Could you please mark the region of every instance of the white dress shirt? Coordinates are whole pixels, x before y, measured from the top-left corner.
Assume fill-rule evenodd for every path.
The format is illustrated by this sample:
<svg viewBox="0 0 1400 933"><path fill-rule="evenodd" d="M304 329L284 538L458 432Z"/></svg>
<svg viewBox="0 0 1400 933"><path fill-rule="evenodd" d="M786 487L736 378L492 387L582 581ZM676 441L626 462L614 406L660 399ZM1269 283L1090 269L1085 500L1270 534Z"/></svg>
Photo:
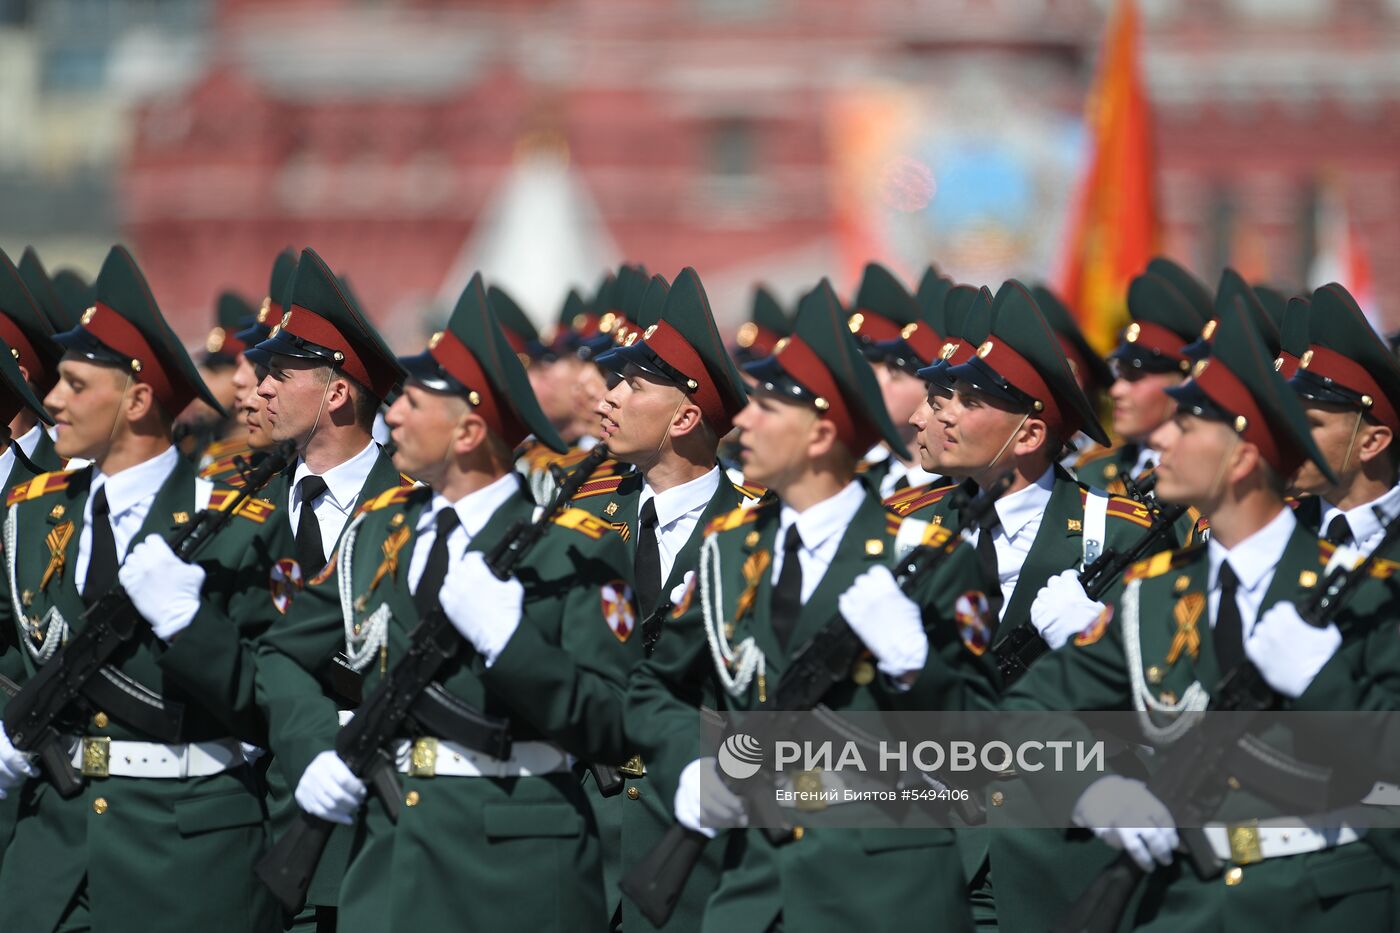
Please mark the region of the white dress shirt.
<svg viewBox="0 0 1400 933"><path fill-rule="evenodd" d="M1283 507L1279 514L1264 527L1228 551L1214 537L1208 542L1209 584L1208 596L1210 623L1213 630L1218 616L1221 591L1219 575L1220 567L1227 559L1237 579L1236 600L1243 626L1242 637L1247 640L1258 615L1264 597L1297 523L1291 508Z"/></svg>
<svg viewBox="0 0 1400 933"><path fill-rule="evenodd" d="M1373 507L1379 507L1387 517L1400 513L1400 485L1392 487L1376 500L1345 511L1325 501L1321 500L1322 510L1321 532L1325 536L1331 522L1339 515L1345 515L1353 537L1352 545L1368 556L1380 542L1384 534L1384 528L1373 512Z"/></svg>
<svg viewBox="0 0 1400 933"><path fill-rule="evenodd" d="M45 427L41 424L37 424L28 431L19 437L16 442L25 455L32 458L40 438L40 433ZM15 464L16 458L12 445L5 444L0 455L0 482L7 478Z"/></svg>
<svg viewBox="0 0 1400 933"><path fill-rule="evenodd" d="M79 538L74 578L80 591L86 579L92 544L93 501L99 490L105 487L109 509L109 519L119 564L124 557L146 518L156 495L178 462L179 454L173 445L157 456L111 475L104 474L94 467L88 497L84 506L83 525Z"/></svg>
<svg viewBox="0 0 1400 933"><path fill-rule="evenodd" d="M343 529L353 515L358 499L378 457L378 445L372 440L363 451L320 475L327 485L327 490L312 506L321 531L321 537L326 559L333 552ZM294 532L298 526L302 504L300 481L314 473L302 458L295 469L288 508L289 519Z"/></svg>
<svg viewBox="0 0 1400 933"><path fill-rule="evenodd" d="M437 513L443 509L452 508L458 513L459 524L448 536L449 558L454 561L459 560L466 554L471 541L520 487L515 474L511 471L490 484L463 497L454 503L439 494L435 494L428 507L422 511L416 525L416 540L410 560L408 579L411 591L415 592L426 566L427 558L435 540Z"/></svg>
<svg viewBox="0 0 1400 933"><path fill-rule="evenodd" d="M646 502L654 500L657 518L656 534L661 567L660 581L664 584L669 578L678 554L688 541L700 520L701 515L717 492L722 476L720 468L716 466L708 472L688 482L657 493L648 483L644 483L638 502L639 513Z"/></svg>
<svg viewBox="0 0 1400 933"><path fill-rule="evenodd" d="M897 487L900 480L905 479L908 487L919 486L930 482L937 478L937 474L930 473L917 466L906 464L896 456L883 444L878 444L867 451L862 460L873 466L889 461L889 469L881 481L879 495L883 500L898 491Z"/></svg>
<svg viewBox="0 0 1400 933"><path fill-rule="evenodd" d="M835 556L841 539L863 503L866 495L865 488L859 480L853 480L837 494L800 512L785 504L781 508L778 532L774 545L771 579L774 584L778 581L784 561L784 545L789 527L796 523L802 543L798 553L802 576L801 600L804 605L821 581Z"/></svg>
<svg viewBox="0 0 1400 933"><path fill-rule="evenodd" d="M1146 470L1149 464L1154 465L1161 459L1159 453L1146 445L1140 445L1137 458L1128 474L1130 478L1136 479Z"/></svg>
<svg viewBox="0 0 1400 933"><path fill-rule="evenodd" d="M1047 469L1033 484L999 499L995 504L998 522L993 532L993 545L996 553L1000 586L1002 597L1001 614L1009 606L1023 566L1040 527L1053 490L1054 467ZM980 527L972 530L971 541L976 544L982 532Z"/></svg>

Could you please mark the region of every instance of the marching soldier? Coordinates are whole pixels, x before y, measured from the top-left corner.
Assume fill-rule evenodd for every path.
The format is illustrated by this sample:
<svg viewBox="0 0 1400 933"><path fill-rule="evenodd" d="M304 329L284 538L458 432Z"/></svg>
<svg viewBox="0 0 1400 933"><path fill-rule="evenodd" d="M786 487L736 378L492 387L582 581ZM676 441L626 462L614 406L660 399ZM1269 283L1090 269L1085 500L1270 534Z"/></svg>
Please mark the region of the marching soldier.
<svg viewBox="0 0 1400 933"><path fill-rule="evenodd" d="M1304 624L1294 606L1309 600L1332 549L1299 523L1282 498L1286 481L1303 463L1311 463L1333 488L1339 482L1313 440L1302 408L1273 366L1273 357L1239 305L1221 312L1210 358L1195 366L1192 379L1169 390L1178 401L1176 426L1153 435L1152 444L1162 451L1156 491L1165 501L1197 503L1212 524L1210 543L1155 556L1128 571L1122 592L1100 605L1068 585L1061 587L1052 611L1061 621L1081 629L1072 644L1042 660L1009 694L1004 705L1013 709L1146 709L1145 738L1164 755L1171 755L1175 715L1207 708L1224 676L1250 662L1283 696L1282 709L1330 709L1326 698L1350 685L1325 683L1316 673L1341 642L1340 620L1320 630ZM1337 814L1316 813L1325 785L1282 781L1268 769L1233 768L1212 821L1205 824L1206 841L1227 867L1214 877L1195 864L1184 864L1173 816L1140 779L1117 774L1075 783L1073 819L1151 873L1130 918L1134 930L1261 928L1391 930L1389 898L1393 880L1380 859ZM1280 747L1271 758L1293 779L1304 771ZM1258 819L1226 826L1230 813L1248 813ZM1300 822L1319 831L1298 832Z"/></svg>
<svg viewBox="0 0 1400 933"><path fill-rule="evenodd" d="M198 364L202 377L224 411L234 413L236 390L233 380L238 360L246 346L237 334L255 322L255 311L245 298L230 290L219 294L216 304L216 323L205 339L204 351ZM179 416L176 427L177 444L185 455L197 463L202 470L214 461L249 453L239 419L233 415L220 416L203 404L194 404Z"/></svg>
<svg viewBox="0 0 1400 933"><path fill-rule="evenodd" d="M265 840L265 811L230 720L252 712L232 687L238 675L201 632L218 632L234 641L251 637L272 618L266 584L276 545L268 518L276 507L254 499L189 564L175 557L164 537L188 524L202 508L227 506L235 493L201 481L172 445L173 416L195 398L217 405L156 305L142 275L126 251L116 246L106 259L97 283L95 302L76 328L55 338L67 349L47 401L59 424L57 454L92 461L80 470L43 474L11 490L6 524L9 588L0 604L0 628L17 636L8 645L27 681L85 621L83 609L120 584L148 625L100 674L117 688L87 719L76 709L61 727L74 733L74 762L86 779L79 795L65 800L6 740L3 755L9 788L21 797L20 817L0 877L0 925L12 930L175 930L265 931L272 920L270 900L251 873Z"/></svg>
<svg viewBox="0 0 1400 933"><path fill-rule="evenodd" d="M262 640L258 662L259 691L270 719L274 754L297 775L297 804L320 818L357 825L353 852L340 893L341 932L446 929L602 930L606 928L596 826L570 759L620 761L624 747L621 702L626 671L640 653L624 543L606 523L573 508L562 513L508 581L496 580L482 558L519 523L531 521L535 508L512 469L512 450L529 432L560 450L563 445L533 399L524 370L489 311L480 276L474 276L444 331L433 337L426 352L403 361L411 377L388 414L399 464L432 484L391 490L367 500L341 541L334 572L323 573L298 599L294 616ZM336 707L316 689L313 677L341 649L364 674L368 696L405 653L418 621L440 604L464 641L437 681L443 692L444 734L404 735L397 750L404 791L400 820L392 824L378 800L364 804L365 787L335 754Z"/></svg>
<svg viewBox="0 0 1400 933"><path fill-rule="evenodd" d="M696 566L701 538L708 523L760 495L756 489L735 485L717 463L718 439L728 434L746 399L744 385L719 335L701 282L693 269L683 270L669 291L657 275L636 314L637 336L598 357L598 365L609 370L611 387L602 405L602 436L613 458L636 468L631 472L593 480L583 487L574 502L617 529L632 557L643 644L649 647L666 636L664 620ZM651 849L671 824L670 809L646 776L642 758L623 763L624 793L597 803L600 822L605 826L615 818L621 822L620 847L608 854L615 863L605 865L611 907L619 909L623 930L634 931L649 926L629 901L619 901L615 880ZM682 905L666 929L698 929L704 901L716 883L721 847L713 846L688 886Z"/></svg>
<svg viewBox="0 0 1400 933"><path fill-rule="evenodd" d="M63 349L53 340L54 328L24 283L18 271L5 254L0 251L0 338L6 345L12 363L16 364L36 398L44 398L58 381L58 364ZM35 409L20 405L13 413L5 448L0 454L0 480L6 493L14 486L39 474L60 469L64 462L55 452L52 438Z"/></svg>
<svg viewBox="0 0 1400 933"><path fill-rule="evenodd" d="M965 887L950 829L937 828L800 829L779 845L754 828L745 831L745 803L722 786L713 758L696 758L697 701L716 709L771 710L777 685L794 655L839 615L844 618L871 653L827 699L834 709L938 709L961 706L967 686L945 661L942 633L927 631L920 607L902 594L888 567L895 557L894 522L855 471L859 456L881 439L903 456L902 441L879 399L874 374L848 330L839 302L825 281L800 301L792 338L770 358L748 366L758 385L737 420L745 472L777 495L712 522L701 549L702 584L692 581L655 655L634 674L629 693L629 733L641 746L655 785L685 828L725 840L729 847L723 875L706 908L703 930L853 930L970 929ZM970 551L958 548L941 591L953 594L976 588L976 573ZM723 604L713 606L700 593L723 593ZM941 618L951 619L951 597L937 609Z"/></svg>
<svg viewBox="0 0 1400 933"><path fill-rule="evenodd" d="M1112 429L1123 443L1085 456L1074 467L1078 481L1120 495L1128 494L1127 481L1138 482L1147 476L1159 456L1147 442L1149 436L1172 417L1176 404L1164 391L1188 378L1191 362L1182 349L1198 335L1206 323L1195 307L1164 278L1150 271L1133 279L1128 292L1128 311L1132 319L1123 332L1120 345L1109 355L1113 378L1108 394L1112 402Z"/></svg>

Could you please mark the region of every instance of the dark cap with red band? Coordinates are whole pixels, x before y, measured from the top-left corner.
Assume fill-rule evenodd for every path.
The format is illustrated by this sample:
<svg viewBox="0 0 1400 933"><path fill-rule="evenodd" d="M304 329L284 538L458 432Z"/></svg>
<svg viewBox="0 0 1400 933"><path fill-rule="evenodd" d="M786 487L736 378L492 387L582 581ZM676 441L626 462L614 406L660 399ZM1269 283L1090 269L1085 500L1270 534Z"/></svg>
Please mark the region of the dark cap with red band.
<svg viewBox="0 0 1400 933"><path fill-rule="evenodd" d="M826 279L799 301L793 335L780 343L774 355L744 367L766 391L813 405L822 416L832 421L841 440L853 455L859 457L881 440L898 456L908 459L908 453L886 409L876 376L852 333L835 294Z"/></svg>
<svg viewBox="0 0 1400 933"><path fill-rule="evenodd" d="M1210 348L1215 336L1221 314L1239 303L1246 313L1253 328L1263 342L1272 359L1277 357L1281 348L1278 326L1267 310L1255 291L1237 271L1227 267L1223 272L1216 294L1213 314L1202 330L1198 338L1182 350L1186 356L1194 361L1210 355Z"/></svg>
<svg viewBox="0 0 1400 933"><path fill-rule="evenodd" d="M54 337L70 353L127 370L135 382L149 385L156 399L168 415L177 415L196 397L222 415L227 415L203 381L185 348L165 321L141 271L125 248L115 245L106 257L95 285L95 303L83 313L77 327Z"/></svg>
<svg viewBox="0 0 1400 933"><path fill-rule="evenodd" d="M877 263L869 263L865 269L848 317L848 326L862 348L866 348L867 357L874 360L881 359L882 354L872 346L900 339L903 329L920 318L919 306L901 282L885 267Z"/></svg>
<svg viewBox="0 0 1400 933"><path fill-rule="evenodd" d="M1128 311L1132 319L1121 335L1121 344L1109 355L1120 367L1151 373L1189 373L1192 364L1183 349L1199 336L1206 323L1197 307L1184 297L1168 279L1149 271L1135 277L1130 284L1128 294Z"/></svg>
<svg viewBox="0 0 1400 933"><path fill-rule="evenodd" d="M1055 333L1073 372L1086 393L1104 392L1113 382L1112 372L1103 357L1089 344L1072 313L1049 288L1043 285L1034 285L1030 291L1047 322Z"/></svg>
<svg viewBox="0 0 1400 933"><path fill-rule="evenodd" d="M323 260L312 249L304 249L298 261L290 292L290 301L280 322L274 326L267 339L245 351L245 357L256 365L268 365L273 354L321 361L350 377L382 402L403 379L403 372L394 355Z"/></svg>
<svg viewBox="0 0 1400 933"><path fill-rule="evenodd" d="M458 395L466 399L474 412L482 417L491 431L513 449L530 434L560 454L568 449L539 407L520 357L497 319L479 273L474 275L460 297L444 330L432 336L426 352L399 360L411 378L430 390Z"/></svg>
<svg viewBox="0 0 1400 933"><path fill-rule="evenodd" d="M225 291L219 295L216 304L216 322L206 338L203 357L200 362L206 366L231 365L235 363L238 356L247 349L248 344L239 335L256 322L256 311L244 297L233 291Z"/></svg>
<svg viewBox="0 0 1400 933"><path fill-rule="evenodd" d="M1331 283L1316 290L1305 307L1309 326L1309 345L1300 355L1289 385L1304 399L1340 405L1363 413L1400 435L1400 366L1367 320L1353 297L1339 284Z"/></svg>
<svg viewBox="0 0 1400 933"><path fill-rule="evenodd" d="M755 290L750 319L739 327L736 337L734 357L742 365L771 355L778 341L792 333L791 323L776 298L768 288L758 285Z"/></svg>
<svg viewBox="0 0 1400 933"><path fill-rule="evenodd" d="M4 252L0 250L0 339L5 342L13 360L25 368L36 393L42 398L58 381L57 364L64 349L53 340L54 329L38 302L24 283L18 270Z"/></svg>

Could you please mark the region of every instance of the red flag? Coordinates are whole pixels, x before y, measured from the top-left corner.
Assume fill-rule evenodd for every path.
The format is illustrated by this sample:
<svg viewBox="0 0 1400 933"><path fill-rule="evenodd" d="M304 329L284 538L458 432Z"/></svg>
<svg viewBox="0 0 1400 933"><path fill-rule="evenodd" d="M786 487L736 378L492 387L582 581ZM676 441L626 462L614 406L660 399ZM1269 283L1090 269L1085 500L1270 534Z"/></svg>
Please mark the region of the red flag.
<svg viewBox="0 0 1400 933"><path fill-rule="evenodd" d="M1141 271L1157 251L1159 231L1155 200L1155 178L1151 130L1151 113L1140 76L1138 16L1134 0L1119 0L1106 33L1105 43L1086 113L1090 150L1071 215L1060 279L1060 294L1075 312L1088 339L1103 353L1111 349L1126 318L1126 293L1130 279Z"/></svg>

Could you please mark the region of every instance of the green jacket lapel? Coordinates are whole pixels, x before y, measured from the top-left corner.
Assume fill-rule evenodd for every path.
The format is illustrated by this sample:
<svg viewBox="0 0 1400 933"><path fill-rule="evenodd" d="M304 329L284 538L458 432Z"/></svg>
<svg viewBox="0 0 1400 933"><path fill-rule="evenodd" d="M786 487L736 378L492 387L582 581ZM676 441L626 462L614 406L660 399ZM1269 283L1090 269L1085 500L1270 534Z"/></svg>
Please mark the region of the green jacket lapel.
<svg viewBox="0 0 1400 933"><path fill-rule="evenodd" d="M1059 467L1055 467L1054 480L1050 499L1007 606L1002 616L1002 625L1007 630L1028 622L1031 605L1050 577L1079 564L1083 547L1082 522L1084 513L1080 486Z"/></svg>
<svg viewBox="0 0 1400 933"><path fill-rule="evenodd" d="M702 512L694 530L675 558L669 575L662 590L662 599L667 600L671 591L682 582L686 573L695 569L698 559L699 548L706 529L713 520L738 507L745 498L734 486L732 482L721 472L718 488Z"/></svg>
<svg viewBox="0 0 1400 933"><path fill-rule="evenodd" d="M158 490L140 529L128 543L126 554L138 543L153 533L168 538L169 532L182 524L176 517L183 516L188 522L194 514L196 467L181 455L169 474Z"/></svg>

